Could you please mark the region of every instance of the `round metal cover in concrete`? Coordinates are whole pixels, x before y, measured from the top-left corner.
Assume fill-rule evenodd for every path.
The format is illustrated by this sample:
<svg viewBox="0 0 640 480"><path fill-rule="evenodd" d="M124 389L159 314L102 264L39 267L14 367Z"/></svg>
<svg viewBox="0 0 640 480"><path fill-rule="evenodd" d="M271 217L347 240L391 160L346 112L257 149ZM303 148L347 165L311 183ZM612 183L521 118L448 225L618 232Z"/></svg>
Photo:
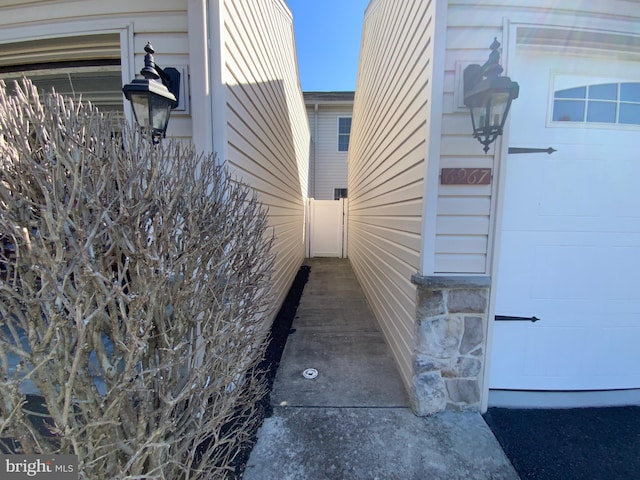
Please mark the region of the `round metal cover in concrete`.
<svg viewBox="0 0 640 480"><path fill-rule="evenodd" d="M318 376L318 372L316 369L312 368L308 368L304 370L303 375L306 379L313 379L317 377Z"/></svg>

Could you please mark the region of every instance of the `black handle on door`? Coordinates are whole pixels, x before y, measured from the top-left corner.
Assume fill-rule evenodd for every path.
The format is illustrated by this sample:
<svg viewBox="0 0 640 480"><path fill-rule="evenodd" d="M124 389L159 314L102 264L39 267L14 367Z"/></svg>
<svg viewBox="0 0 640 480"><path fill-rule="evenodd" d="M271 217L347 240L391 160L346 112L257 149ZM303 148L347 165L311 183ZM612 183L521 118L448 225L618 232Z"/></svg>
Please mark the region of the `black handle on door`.
<svg viewBox="0 0 640 480"><path fill-rule="evenodd" d="M551 147L545 148L547 149L541 148L532 148L512 147L508 147L508 153L511 154L537 153L546 153L551 154L558 150Z"/></svg>
<svg viewBox="0 0 640 480"><path fill-rule="evenodd" d="M541 319L534 316L530 317L513 316L495 315L494 319L497 321L527 321L536 322L540 320Z"/></svg>

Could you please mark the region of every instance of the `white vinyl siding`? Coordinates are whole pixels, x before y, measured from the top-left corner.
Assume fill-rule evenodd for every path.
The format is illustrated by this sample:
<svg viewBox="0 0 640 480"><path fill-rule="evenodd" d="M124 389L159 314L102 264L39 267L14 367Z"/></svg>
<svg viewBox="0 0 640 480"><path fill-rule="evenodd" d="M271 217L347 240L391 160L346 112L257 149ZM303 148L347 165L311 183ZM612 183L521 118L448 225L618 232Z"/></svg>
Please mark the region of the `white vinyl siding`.
<svg viewBox="0 0 640 480"><path fill-rule="evenodd" d="M317 200L329 200L334 199L334 188L346 188L348 171L347 166L347 152L341 152L337 150L338 138L338 119L351 114L351 110L344 107L320 105L316 114L312 106L308 106L309 121L313 138L311 147L313 156L311 164L313 173L313 180L310 195Z"/></svg>
<svg viewBox="0 0 640 480"><path fill-rule="evenodd" d="M273 291L276 306L281 304L305 256L304 242L304 199L307 195L309 146L310 136L304 103L298 80L291 13L282 0L225 0L222 4L221 18L222 30L221 34L222 56L222 80L226 88L226 157L232 175L251 186L268 209L270 226L275 237L276 270L273 276Z"/></svg>
<svg viewBox="0 0 640 480"><path fill-rule="evenodd" d="M425 167L427 110L430 98L429 67L432 53L433 19L434 2L414 1L379 0L371 3L365 16L362 44L349 151L349 255L354 269L398 363L403 379L409 389L413 372L416 288L411 282L411 276L420 270L422 244L421 240Z"/></svg>

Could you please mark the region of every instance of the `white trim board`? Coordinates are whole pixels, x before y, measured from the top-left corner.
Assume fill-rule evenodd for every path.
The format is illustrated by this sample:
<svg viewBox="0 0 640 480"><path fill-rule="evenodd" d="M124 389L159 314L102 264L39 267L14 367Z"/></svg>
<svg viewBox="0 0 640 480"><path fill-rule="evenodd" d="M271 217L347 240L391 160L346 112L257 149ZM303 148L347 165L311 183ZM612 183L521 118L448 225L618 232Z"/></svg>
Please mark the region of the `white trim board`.
<svg viewBox="0 0 640 480"><path fill-rule="evenodd" d="M505 390L489 390L488 407L515 408L577 408L640 405L640 389L623 390L583 391L527 391Z"/></svg>

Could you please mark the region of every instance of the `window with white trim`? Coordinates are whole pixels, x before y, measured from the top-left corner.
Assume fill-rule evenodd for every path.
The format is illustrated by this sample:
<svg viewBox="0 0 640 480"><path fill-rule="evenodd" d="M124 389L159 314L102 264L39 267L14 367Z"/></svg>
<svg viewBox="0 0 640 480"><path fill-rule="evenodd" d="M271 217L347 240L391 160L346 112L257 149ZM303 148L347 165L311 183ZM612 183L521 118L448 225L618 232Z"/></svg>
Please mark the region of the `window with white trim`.
<svg viewBox="0 0 640 480"><path fill-rule="evenodd" d="M82 35L4 43L0 43L0 79L4 80L9 92L13 91L15 81L19 81L24 77L29 78L39 91L45 94L51 92L52 87L58 94L90 102L104 113L111 113L116 124L124 117L124 111L120 54L120 35L116 33Z"/></svg>
<svg viewBox="0 0 640 480"><path fill-rule="evenodd" d="M348 152L352 117L338 117L338 152Z"/></svg>
<svg viewBox="0 0 640 480"><path fill-rule="evenodd" d="M635 125L640 125L640 82L620 82L616 83L605 83L585 84L569 88L558 89L554 91L552 121L557 122L600 123Z"/></svg>

